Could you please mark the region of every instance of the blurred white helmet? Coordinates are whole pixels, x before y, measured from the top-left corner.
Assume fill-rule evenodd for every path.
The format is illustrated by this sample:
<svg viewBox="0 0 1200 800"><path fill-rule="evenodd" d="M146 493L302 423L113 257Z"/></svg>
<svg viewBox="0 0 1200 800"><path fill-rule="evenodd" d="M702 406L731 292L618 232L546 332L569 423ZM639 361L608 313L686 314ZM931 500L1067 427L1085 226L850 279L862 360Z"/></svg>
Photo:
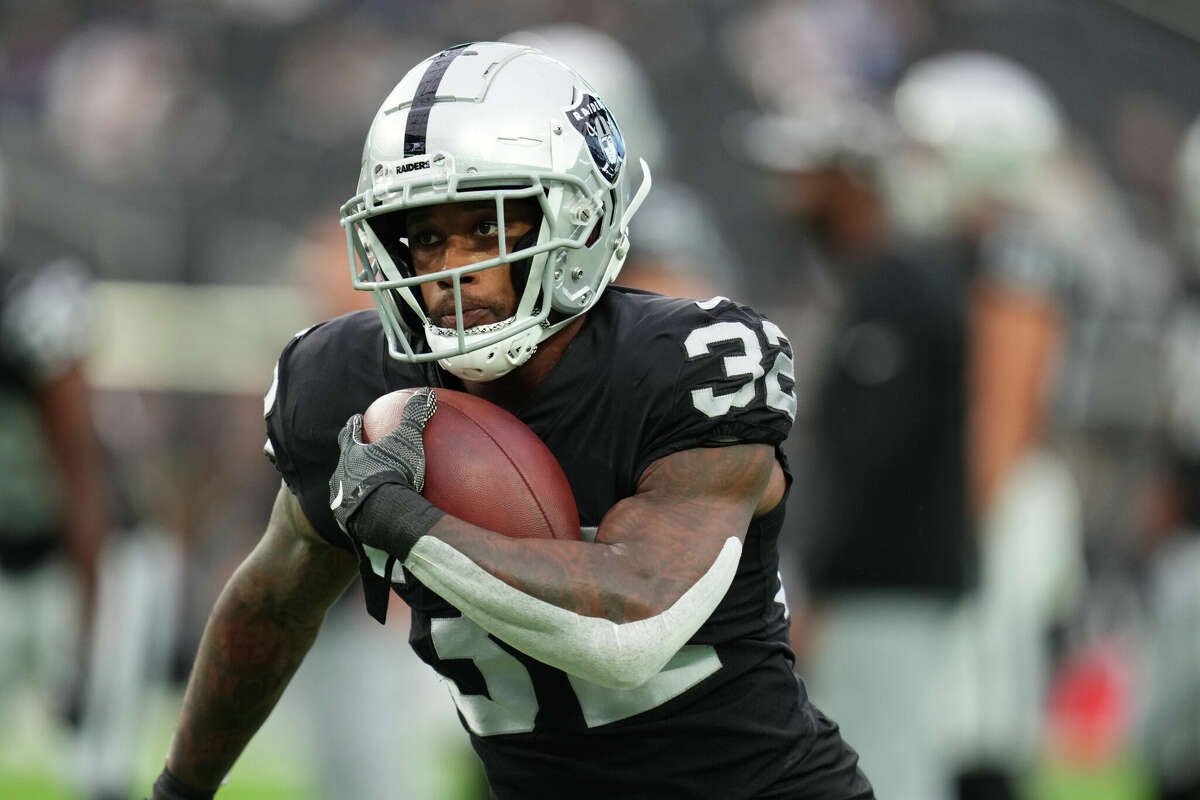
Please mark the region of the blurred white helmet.
<svg viewBox="0 0 1200 800"><path fill-rule="evenodd" d="M632 199L622 134L595 89L573 70L530 47L482 41L438 52L409 71L383 102L368 131L356 195L341 206L355 288L372 292L394 359L416 363L434 361L462 379L492 381L526 362L540 343L592 306L618 273L629 249L628 225L650 186L648 166L642 161L643 179ZM500 233L498 257L419 277L412 269L403 213L418 206L493 201ZM514 316L494 324L463 329L462 276L508 263L519 301ZM454 284L456 329L436 326L425 311L419 285L449 280ZM504 201L536 198L542 213L542 222L516 243L504 240Z"/></svg>
<svg viewBox="0 0 1200 800"><path fill-rule="evenodd" d="M808 96L794 96L787 111L745 115L729 120L727 132L731 145L745 160L763 169L787 172L806 172L834 165L873 175L880 162L896 141L895 127L887 112L875 98L866 94L847 92L834 93L816 92Z"/></svg>
<svg viewBox="0 0 1200 800"><path fill-rule="evenodd" d="M894 92L895 121L911 146L892 165L894 173L892 180L900 220L918 228L937 228L949 223L963 210L990 200L1021 206L1027 204L1040 171L1050 163L1063 141L1063 126L1058 106L1046 87L1033 73L1005 57L985 52L957 52L925 59L910 68Z"/></svg>
<svg viewBox="0 0 1200 800"><path fill-rule="evenodd" d="M808 171L833 165L871 172L894 142L894 128L878 87L890 81L901 55L898 33L885 5L877 0L840 0L836 3L812 0L766 3L729 31L724 45L732 66L764 111L736 115L725 124L726 139L737 156L763 169L781 171Z"/></svg>

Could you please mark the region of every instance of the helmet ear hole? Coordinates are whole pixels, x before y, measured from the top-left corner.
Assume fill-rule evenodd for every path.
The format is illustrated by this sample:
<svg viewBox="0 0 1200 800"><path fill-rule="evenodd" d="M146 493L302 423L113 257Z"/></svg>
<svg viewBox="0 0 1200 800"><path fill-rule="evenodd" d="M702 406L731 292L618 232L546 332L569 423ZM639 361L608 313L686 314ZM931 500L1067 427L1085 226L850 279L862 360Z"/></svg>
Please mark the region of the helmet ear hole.
<svg viewBox="0 0 1200 800"><path fill-rule="evenodd" d="M596 222L585 244L586 247L590 248L599 240L601 230L611 228L614 221L616 202L616 194L615 190L609 190L609 201L601 204L601 213L597 215Z"/></svg>
<svg viewBox="0 0 1200 800"><path fill-rule="evenodd" d="M602 209L602 213L594 220L592 229L585 243L586 248L592 248L599 239L601 230L606 226L602 224L604 213Z"/></svg>

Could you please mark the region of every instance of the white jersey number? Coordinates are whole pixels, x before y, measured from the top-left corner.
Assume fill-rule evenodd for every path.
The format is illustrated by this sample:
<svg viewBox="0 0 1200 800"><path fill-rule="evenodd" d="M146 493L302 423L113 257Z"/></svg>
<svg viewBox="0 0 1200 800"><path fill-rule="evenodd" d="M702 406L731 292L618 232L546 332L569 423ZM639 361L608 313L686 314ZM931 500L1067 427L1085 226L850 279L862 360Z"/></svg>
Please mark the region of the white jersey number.
<svg viewBox="0 0 1200 800"><path fill-rule="evenodd" d="M431 639L440 660L471 659L479 671L487 687L488 695L464 693L452 679L446 679L452 698L472 732L480 737L533 731L539 706L530 674L520 661L495 643L481 627L465 616L431 619ZM721 668L721 662L714 648L708 645L684 645L661 671L640 687L625 690L603 687L574 676L568 676L587 725L593 727L624 719L654 708L679 695Z"/></svg>
<svg viewBox="0 0 1200 800"><path fill-rule="evenodd" d="M725 415L733 408L744 408L752 402L757 394L756 380L763 378L766 406L787 415L790 420L795 420L796 402L794 391L794 361L784 351L778 352L769 371L765 371L761 363L763 352L758 333L745 323L738 321L721 321L693 330L684 340L684 348L689 358L696 358L712 352L713 345L731 342L741 344L741 352L723 357L723 367L727 378L745 378L736 390L719 395L710 387L691 390L691 396L695 408L711 418ZM762 320L762 334L768 345L778 347L789 342L778 326L767 320ZM792 385L784 388L781 378L786 378Z"/></svg>

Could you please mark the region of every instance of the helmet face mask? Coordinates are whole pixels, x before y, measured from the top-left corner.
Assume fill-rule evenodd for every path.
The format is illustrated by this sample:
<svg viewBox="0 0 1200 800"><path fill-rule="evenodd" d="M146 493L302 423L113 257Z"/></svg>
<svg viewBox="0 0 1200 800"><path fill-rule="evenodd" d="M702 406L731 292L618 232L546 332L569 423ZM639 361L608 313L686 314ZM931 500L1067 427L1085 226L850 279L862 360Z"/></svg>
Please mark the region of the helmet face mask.
<svg viewBox="0 0 1200 800"><path fill-rule="evenodd" d="M528 47L481 42L444 51L417 65L393 90L374 119L365 146L357 194L342 206L354 287L373 294L393 358L414 363L434 361L461 378L478 381L495 379L525 362L542 342L589 308L618 273L628 248L627 224L650 186L647 167L636 197L630 202L623 142L613 117L584 80L565 66ZM415 275L402 233L404 213L414 208L480 201L495 204L499 252L492 258L424 275ZM509 319L476 328L463 328L462 284L465 276L506 264L517 279L517 310ZM449 281L454 292L456 328L441 328L429 318L421 298L421 284ZM517 242L505 238L505 201L535 199L541 212L541 223Z"/></svg>

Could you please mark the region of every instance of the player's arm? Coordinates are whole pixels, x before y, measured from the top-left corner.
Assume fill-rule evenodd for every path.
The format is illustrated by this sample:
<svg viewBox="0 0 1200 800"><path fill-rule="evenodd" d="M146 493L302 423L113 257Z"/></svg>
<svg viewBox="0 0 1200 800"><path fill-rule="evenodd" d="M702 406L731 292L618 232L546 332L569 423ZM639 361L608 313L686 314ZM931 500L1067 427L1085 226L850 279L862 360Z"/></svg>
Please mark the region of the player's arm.
<svg viewBox="0 0 1200 800"><path fill-rule="evenodd" d="M773 476L776 502L781 497L783 479L771 445L742 444L685 450L655 461L644 473L634 495L619 502L605 515L593 543L528 538L515 540L446 515L427 534L463 554L482 569L512 587L567 611L620 624L660 616L710 573L719 556L727 549L736 559L748 525L760 505L768 505L765 495ZM419 563L434 543L418 544L409 558L417 574L435 568Z"/></svg>
<svg viewBox="0 0 1200 800"><path fill-rule="evenodd" d="M272 709L315 639L327 610L359 573L352 555L325 542L310 525L293 494L281 485L263 538L225 585L210 616L188 684L179 722L167 760L167 770L156 785L155 798L188 797L182 793L170 793L174 781L209 792L214 791Z"/></svg>
<svg viewBox="0 0 1200 800"><path fill-rule="evenodd" d="M85 642L90 635L93 623L98 580L99 556L110 522L109 509L98 444L91 417L90 390L80 362L76 362L64 372L40 387L38 393L38 404L47 442L60 471L66 496L72 500L65 505L64 532L66 551L80 578Z"/></svg>
<svg viewBox="0 0 1200 800"><path fill-rule="evenodd" d="M350 492L357 507L338 507L358 541L394 554L420 580L491 633L540 660L597 683L620 687L638 686L655 674L711 614L731 584L740 557L741 541L751 517L772 507L782 498L784 481L771 445L733 444L721 447L689 449L661 458L644 471L635 494L615 506L603 519L595 543L539 539L512 539L470 524L435 509L412 489L411 476L381 469L375 478L351 479L368 492ZM343 433L343 460L335 477L339 486L349 485L343 470L348 462L363 464L373 446L353 445ZM404 439L404 423L380 442ZM413 448L420 440L419 420L415 435L407 438ZM421 405L416 395L405 411ZM401 456L391 466L403 466Z"/></svg>
<svg viewBox="0 0 1200 800"><path fill-rule="evenodd" d="M445 515L412 546L404 563L416 577L493 635L541 661L598 684L618 688L636 688L654 676L708 619L728 590L740 561L742 539L755 510L762 507L776 467L773 448L762 443L686 450L657 460L645 472L634 495L613 507L601 523L595 543L507 537Z"/></svg>
<svg viewBox="0 0 1200 800"><path fill-rule="evenodd" d="M972 503L976 513L984 513L991 506L1000 487L1019 457L1039 435L1044 411L1044 386L1061 333L1061 325L1053 305L1044 297L1032 292L1002 286L993 282L975 292L971 299L970 334L969 426Z"/></svg>

